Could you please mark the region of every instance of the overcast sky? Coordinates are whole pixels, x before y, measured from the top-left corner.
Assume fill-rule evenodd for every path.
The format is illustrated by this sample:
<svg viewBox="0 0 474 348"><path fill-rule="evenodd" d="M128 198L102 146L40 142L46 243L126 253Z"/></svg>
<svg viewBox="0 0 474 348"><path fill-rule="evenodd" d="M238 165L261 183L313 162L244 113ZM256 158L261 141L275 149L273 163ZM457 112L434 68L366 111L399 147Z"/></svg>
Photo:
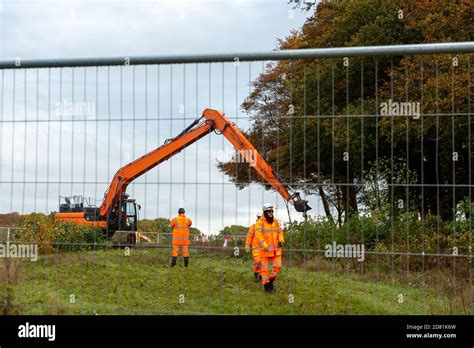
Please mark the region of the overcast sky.
<svg viewBox="0 0 474 348"><path fill-rule="evenodd" d="M262 62L253 63L205 64L99 68L19 70L1 72L0 151L0 212L54 211L58 209L58 195L83 194L97 199L99 203L114 173L124 164L162 144L164 140L178 133L208 106L222 110L243 129L249 128L248 116L240 111L240 105L249 92L249 84L263 69ZM53 58L210 53L273 50L279 38L283 38L304 23L307 14L292 9L285 1L242 0L228 1L4 1L0 2L0 59ZM279 206L278 215L283 221L288 219L282 199L273 191L266 192L256 184L239 192L216 167L217 159L229 158L233 150L224 138L211 134L153 170L129 186L128 192L142 205L141 218L171 217L183 202L189 216L204 233L216 233L228 224L250 224L263 203L268 201ZM72 102L93 108L93 116L64 115L58 108Z"/></svg>

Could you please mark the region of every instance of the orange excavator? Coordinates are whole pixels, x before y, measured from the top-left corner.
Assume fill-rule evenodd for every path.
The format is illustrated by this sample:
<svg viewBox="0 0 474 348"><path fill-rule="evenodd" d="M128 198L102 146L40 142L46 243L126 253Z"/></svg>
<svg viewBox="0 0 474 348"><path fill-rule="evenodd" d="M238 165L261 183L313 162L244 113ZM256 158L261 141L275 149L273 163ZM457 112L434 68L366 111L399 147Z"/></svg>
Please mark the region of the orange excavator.
<svg viewBox="0 0 474 348"><path fill-rule="evenodd" d="M161 163L167 160L198 140L212 132L224 135L244 159L252 165L259 175L269 183L283 198L286 202L292 204L298 212L306 213L310 208L306 201L301 198L299 192L293 192L289 186L281 181L269 165L255 148L246 138L237 126L226 118L224 114L216 110L210 109L205 109L201 116L174 138L166 140L164 144L121 168L115 174L107 190L103 201L100 207L86 206L81 196L73 196L73 203L70 198L65 197L65 203L60 203L60 211L55 214L55 221L70 222L93 226L103 229L107 236L111 236L117 231L137 231L138 213L139 205L126 194L127 186L134 180ZM127 242L136 243L136 234L128 234Z"/></svg>

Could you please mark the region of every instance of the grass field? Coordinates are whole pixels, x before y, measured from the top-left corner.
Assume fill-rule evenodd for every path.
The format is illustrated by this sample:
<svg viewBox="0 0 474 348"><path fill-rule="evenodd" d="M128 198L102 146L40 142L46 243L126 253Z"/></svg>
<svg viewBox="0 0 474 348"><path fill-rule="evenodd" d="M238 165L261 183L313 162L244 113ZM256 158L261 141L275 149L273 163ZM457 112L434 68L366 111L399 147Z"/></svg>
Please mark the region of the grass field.
<svg viewBox="0 0 474 348"><path fill-rule="evenodd" d="M355 276L333 274L327 271L311 271L296 267L284 267L277 283L277 292L273 294L263 294L259 284L254 283L250 259L196 251L192 255L189 269L183 268L181 258L177 267L169 269L169 250L163 249L132 250L128 257L121 248L97 251L63 253L41 256L37 262L23 261L12 261L7 271L4 260L1 270L3 279L0 283L0 302L9 309L3 313L41 314L269 314L464 314L459 308L451 308L451 299L437 294L430 288L417 288L372 281Z"/></svg>

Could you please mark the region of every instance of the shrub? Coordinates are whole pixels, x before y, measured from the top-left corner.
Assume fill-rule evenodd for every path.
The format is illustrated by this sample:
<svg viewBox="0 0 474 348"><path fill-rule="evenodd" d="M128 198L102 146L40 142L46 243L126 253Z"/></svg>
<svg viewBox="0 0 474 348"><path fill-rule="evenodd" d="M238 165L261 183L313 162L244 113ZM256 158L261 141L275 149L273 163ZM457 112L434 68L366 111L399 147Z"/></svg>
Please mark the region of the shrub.
<svg viewBox="0 0 474 348"><path fill-rule="evenodd" d="M33 213L24 217L24 221L20 229L14 234L14 241L20 243L34 243L38 245L38 252L42 254L46 253L50 253L54 251L53 244L53 236L52 231L55 223L54 220L54 214L47 215L40 213Z"/></svg>
<svg viewBox="0 0 474 348"><path fill-rule="evenodd" d="M324 250L325 244L330 244L334 241L339 244L364 244L366 252L373 251L387 254L379 254L377 258L372 255L366 255L366 262L369 263L376 259L380 270L387 269L394 267L401 270L409 267L412 271L440 267L452 267L453 262L456 262L456 272L464 277L469 275L469 266L468 259L464 257L456 259L450 256L456 249L459 255L469 254L470 239L472 228L472 221L465 212L459 213L455 221L445 222L439 217L427 213L422 220L418 213L406 212L393 219L385 218L354 215L345 223L339 227L326 219L314 219L310 218L302 222L295 222L286 225L286 238L288 249L301 249ZM293 256L297 258L303 255L300 251L293 251ZM408 253L420 254L424 251L426 255L408 255Z"/></svg>
<svg viewBox="0 0 474 348"><path fill-rule="evenodd" d="M95 250L102 247L105 242L105 235L101 230L91 226L80 225L72 223L56 223L52 231L54 247L58 250L76 251L77 250Z"/></svg>
<svg viewBox="0 0 474 348"><path fill-rule="evenodd" d="M341 244L349 243L351 244L364 242L368 248L376 245L377 234L379 239L384 237L387 233L387 226L370 217L360 216L355 215L340 227L337 226L326 218L318 219L309 218L305 221L301 222L295 222L286 225L286 236L287 242L291 243L291 247L295 249L323 249L326 244L330 244L334 241Z"/></svg>
<svg viewBox="0 0 474 348"><path fill-rule="evenodd" d="M101 230L91 226L81 225L72 223L54 222L54 213L47 215L39 213L34 213L24 217L24 222L21 229L16 232L14 236L14 241L18 243L33 243L38 244L38 253L43 254L52 253L59 250L86 250L95 249L100 246L95 245L105 243L105 236Z"/></svg>

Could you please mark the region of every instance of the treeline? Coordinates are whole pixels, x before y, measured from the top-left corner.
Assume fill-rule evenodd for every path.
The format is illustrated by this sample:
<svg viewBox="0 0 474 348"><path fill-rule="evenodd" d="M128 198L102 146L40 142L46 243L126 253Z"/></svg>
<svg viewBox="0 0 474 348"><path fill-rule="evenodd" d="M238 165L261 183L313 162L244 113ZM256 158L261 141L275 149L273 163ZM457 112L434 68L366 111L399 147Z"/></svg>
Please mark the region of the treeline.
<svg viewBox="0 0 474 348"><path fill-rule="evenodd" d="M11 212L13 213L1 214L0 215L0 227L18 227L22 224L24 219L24 215L21 215L17 212Z"/></svg>
<svg viewBox="0 0 474 348"><path fill-rule="evenodd" d="M170 219L160 217L153 219L142 219L138 221L138 230L142 232L158 232L169 236L173 232L169 225L170 223ZM201 240L203 233L199 229L194 227L190 227L190 234L198 236Z"/></svg>

